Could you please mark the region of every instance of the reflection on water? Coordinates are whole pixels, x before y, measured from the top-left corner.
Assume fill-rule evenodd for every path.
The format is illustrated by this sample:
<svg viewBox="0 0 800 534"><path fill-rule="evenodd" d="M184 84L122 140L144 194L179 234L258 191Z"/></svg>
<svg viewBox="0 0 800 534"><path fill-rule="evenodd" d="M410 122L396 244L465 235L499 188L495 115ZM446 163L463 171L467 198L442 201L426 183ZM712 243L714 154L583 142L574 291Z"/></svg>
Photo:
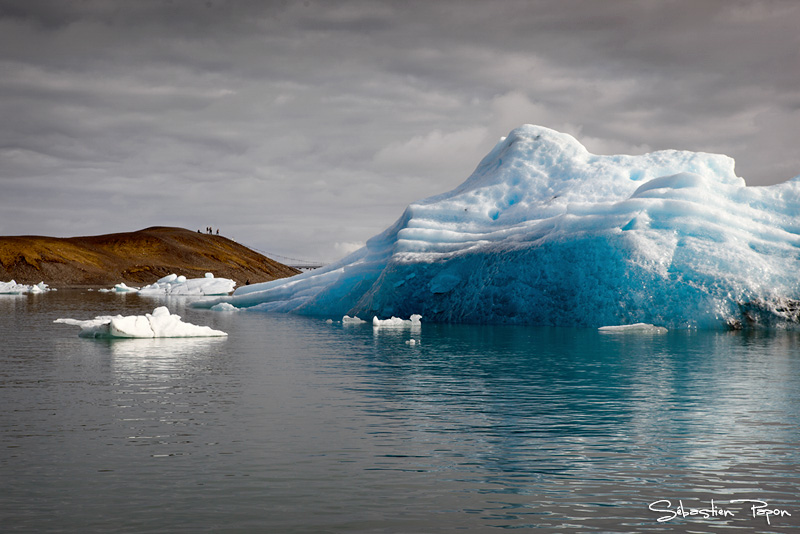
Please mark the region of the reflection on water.
<svg viewBox="0 0 800 534"><path fill-rule="evenodd" d="M131 296L67 294L0 300L0 334L4 341L0 361L0 451L0 507L4 531L131 532L390 532L489 531L499 528L609 532L766 530L765 520L748 518L740 505L735 518L681 518L661 524L647 505L663 498L697 507L759 497L794 514L774 521L768 531L789 532L799 527L800 334L786 332L758 333L671 332L665 335L602 335L592 330L423 324L419 329L345 325L300 317L246 313L222 314L188 308L179 302L165 303L187 321L227 331L229 338L101 340L79 339L73 329L51 324L56 317L150 312L153 302Z"/></svg>
<svg viewBox="0 0 800 534"><path fill-rule="evenodd" d="M153 338L151 339L99 339L91 340L97 343L107 345L109 353L118 372L135 374L138 368L158 369L166 373L179 374L184 369L195 366L197 357L206 357L226 341L219 338Z"/></svg>

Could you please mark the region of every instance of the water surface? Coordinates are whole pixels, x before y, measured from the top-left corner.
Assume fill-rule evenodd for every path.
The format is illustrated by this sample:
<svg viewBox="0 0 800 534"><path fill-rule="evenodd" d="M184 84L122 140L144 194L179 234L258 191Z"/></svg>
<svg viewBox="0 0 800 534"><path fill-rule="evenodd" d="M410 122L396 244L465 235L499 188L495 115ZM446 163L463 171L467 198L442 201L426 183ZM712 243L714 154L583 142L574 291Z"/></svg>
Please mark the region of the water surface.
<svg viewBox="0 0 800 534"><path fill-rule="evenodd" d="M184 299L156 300L136 296L59 290L48 294L0 297L0 523L4 532L483 532L509 528L569 532L790 532L800 530L800 334L789 332L671 332L665 335L603 334L597 330L424 324L420 330L378 330L289 315L213 312L188 308ZM78 338L78 327L51 323L58 317L86 319L103 314L139 314L164 304L190 322L229 332L228 339L95 340ZM710 508L712 500L735 516L702 518L697 515L658 522L665 513L649 510L651 503L669 499L671 507ZM730 504L735 499L760 499L792 516L753 519L749 503Z"/></svg>

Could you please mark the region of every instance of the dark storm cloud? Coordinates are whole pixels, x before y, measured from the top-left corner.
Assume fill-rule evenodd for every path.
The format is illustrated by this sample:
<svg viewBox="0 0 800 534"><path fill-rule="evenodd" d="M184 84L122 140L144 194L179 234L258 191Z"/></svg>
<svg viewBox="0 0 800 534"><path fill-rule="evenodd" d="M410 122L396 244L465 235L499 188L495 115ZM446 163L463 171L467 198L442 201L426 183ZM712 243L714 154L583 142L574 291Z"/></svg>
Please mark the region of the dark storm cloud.
<svg viewBox="0 0 800 534"><path fill-rule="evenodd" d="M210 1L0 1L0 188L0 234L29 233L72 235L130 230L158 223L191 227L221 226L224 233L263 250L331 259L391 224L408 202L452 188L462 182L498 138L522 123L533 122L571 133L596 153L678 148L726 153L737 159L737 172L751 184L777 183L800 173L800 160L796 140L800 117L800 4L792 1L585 1L411 2L339 1L278 2Z"/></svg>

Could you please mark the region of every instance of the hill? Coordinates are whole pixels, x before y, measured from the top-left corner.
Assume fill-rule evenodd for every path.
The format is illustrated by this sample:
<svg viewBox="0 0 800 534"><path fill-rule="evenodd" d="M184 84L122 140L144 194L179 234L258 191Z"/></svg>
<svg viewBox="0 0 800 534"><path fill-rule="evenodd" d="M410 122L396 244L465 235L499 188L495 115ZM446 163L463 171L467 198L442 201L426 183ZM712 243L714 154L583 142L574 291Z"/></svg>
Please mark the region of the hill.
<svg viewBox="0 0 800 534"><path fill-rule="evenodd" d="M216 276L235 280L240 287L247 282L256 283L294 275L300 271L266 257L222 236L201 233L180 228L166 227L151 227L140 231L93 236L62 238L39 236L18 236L0 237L0 281L15 280L19 283L31 284L43 281L53 287L109 287L122 281L131 286L149 284L168 274L174 273L191 278L203 277L206 272L211 272Z"/></svg>

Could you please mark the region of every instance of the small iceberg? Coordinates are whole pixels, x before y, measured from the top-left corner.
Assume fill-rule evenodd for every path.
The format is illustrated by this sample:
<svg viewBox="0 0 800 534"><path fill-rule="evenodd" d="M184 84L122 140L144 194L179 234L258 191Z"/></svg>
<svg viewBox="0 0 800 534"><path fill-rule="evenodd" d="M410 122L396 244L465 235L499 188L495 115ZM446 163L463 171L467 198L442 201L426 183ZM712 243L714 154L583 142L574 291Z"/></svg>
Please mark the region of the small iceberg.
<svg viewBox="0 0 800 534"><path fill-rule="evenodd" d="M227 333L206 327L183 322L179 315L171 314L166 306L154 308L153 313L142 316L99 316L89 320L80 320L68 318L60 318L53 321L57 323L75 325L81 328L80 337L101 338L167 338L210 337L227 336Z"/></svg>
<svg viewBox="0 0 800 534"><path fill-rule="evenodd" d="M227 295L233 291L236 284L234 280L223 278L215 278L213 273L206 273L204 278L188 279L184 275L171 274L161 278L152 284L140 288L130 287L123 283L116 284L113 289L102 289L99 291L120 293L135 292L144 296L216 296Z"/></svg>
<svg viewBox="0 0 800 534"><path fill-rule="evenodd" d="M238 312L242 310L228 303L218 303L209 309L213 311L224 312Z"/></svg>
<svg viewBox="0 0 800 534"><path fill-rule="evenodd" d="M417 327L421 326L421 320L422 316L418 314L412 314L408 320L404 320L400 318L392 316L391 318L382 320L374 316L372 321L373 327L379 328L382 327Z"/></svg>
<svg viewBox="0 0 800 534"><path fill-rule="evenodd" d="M139 288L132 287L128 286L123 282L115 285L114 288L108 289L99 289L98 292L114 292L119 293L138 292Z"/></svg>
<svg viewBox="0 0 800 534"><path fill-rule="evenodd" d="M14 279L8 282L0 282L0 294L16 294L39 293L53 290L48 285L43 282L33 285L18 284Z"/></svg>
<svg viewBox="0 0 800 534"><path fill-rule="evenodd" d="M344 315L342 319L342 324L345 325L353 325L364 324L367 322L357 317L351 317L347 315Z"/></svg>
<svg viewBox="0 0 800 534"><path fill-rule="evenodd" d="M642 323L634 323L636 324L624 325L620 325L604 326L597 329L601 332L612 333L642 333L663 334L668 332L667 328L653 325L654 324Z"/></svg>

